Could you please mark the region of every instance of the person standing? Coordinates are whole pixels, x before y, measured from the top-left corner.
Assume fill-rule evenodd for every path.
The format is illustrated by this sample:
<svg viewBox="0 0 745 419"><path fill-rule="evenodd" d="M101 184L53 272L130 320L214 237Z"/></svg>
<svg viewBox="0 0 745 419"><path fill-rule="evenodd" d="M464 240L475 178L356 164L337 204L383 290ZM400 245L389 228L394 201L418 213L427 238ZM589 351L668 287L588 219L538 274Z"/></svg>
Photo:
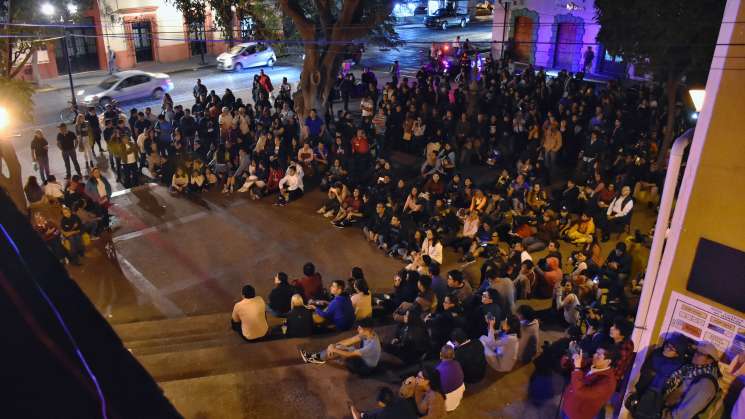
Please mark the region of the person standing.
<svg viewBox="0 0 745 419"><path fill-rule="evenodd" d="M102 132L100 123L94 107L90 106L87 110L87 113L85 114L85 118L91 130L93 142L99 147L99 151L103 154L103 150L101 144L101 138Z"/></svg>
<svg viewBox="0 0 745 419"><path fill-rule="evenodd" d="M59 132L57 136L57 144L61 151L66 170L66 178L71 178L71 161L78 175L82 177L80 167L76 155L77 138L74 132L68 131L67 125L64 123L59 124Z"/></svg>
<svg viewBox="0 0 745 419"><path fill-rule="evenodd" d="M94 167L91 171L89 179L85 184L85 193L91 200L97 204L90 209L95 213L101 220L98 226L97 233L109 227L109 214L108 209L111 205L110 201L112 192L111 186L109 182L101 173L99 167Z"/></svg>
<svg viewBox="0 0 745 419"><path fill-rule="evenodd" d="M42 183L46 183L46 182L50 175L48 151L49 145L43 134L42 130L37 129L34 134L31 144L31 151L32 159L38 168Z"/></svg>
<svg viewBox="0 0 745 419"><path fill-rule="evenodd" d="M588 73L592 70L592 66L595 56L592 46L588 46L586 50L583 55L583 72L587 74Z"/></svg>
<svg viewBox="0 0 745 419"><path fill-rule="evenodd" d="M83 114L78 114L75 121L75 132L78 138L78 151L82 152L84 156L84 161L87 171L88 171L95 166L95 152L93 152L91 134L89 125Z"/></svg>
<svg viewBox="0 0 745 419"><path fill-rule="evenodd" d="M193 95L195 100L197 100L202 96L206 97L208 93L206 86L202 83L201 79L197 79L195 86L193 88Z"/></svg>
<svg viewBox="0 0 745 419"><path fill-rule="evenodd" d="M393 86L397 88L398 87L398 83L400 76L400 65L398 59L397 61L396 59L391 67L390 72L392 83Z"/></svg>

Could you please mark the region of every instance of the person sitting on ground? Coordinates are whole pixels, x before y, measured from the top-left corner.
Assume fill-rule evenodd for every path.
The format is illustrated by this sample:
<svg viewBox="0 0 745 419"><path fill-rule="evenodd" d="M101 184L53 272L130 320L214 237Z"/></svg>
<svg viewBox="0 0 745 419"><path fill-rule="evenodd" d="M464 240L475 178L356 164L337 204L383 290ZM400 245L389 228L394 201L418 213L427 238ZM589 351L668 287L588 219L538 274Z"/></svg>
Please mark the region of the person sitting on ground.
<svg viewBox="0 0 745 419"><path fill-rule="evenodd" d="M454 295L459 301L463 302L470 298L473 294L473 290L469 282L465 280L463 272L459 270L452 270L448 272L447 284L448 286L448 291L450 295Z"/></svg>
<svg viewBox="0 0 745 419"><path fill-rule="evenodd" d="M455 351L452 345L444 344L440 351L440 361L437 365L436 368L440 375L442 388L445 398L446 411L450 412L454 410L459 406L466 388L464 382L464 374L461 366L455 359Z"/></svg>
<svg viewBox="0 0 745 419"><path fill-rule="evenodd" d="M268 311L275 316L280 317L284 317L290 310L290 300L295 292L295 288L289 284L287 274L284 272L278 272L274 278L274 287L271 291L268 297Z"/></svg>
<svg viewBox="0 0 745 419"><path fill-rule="evenodd" d="M592 419L596 417L603 407L610 399L616 387L616 381L613 368L618 358L618 353L612 344L604 343L594 353L589 371L585 372L582 369L583 355L581 351L573 356L574 368L569 382L563 395L562 411L564 418L579 419Z"/></svg>
<svg viewBox="0 0 745 419"><path fill-rule="evenodd" d="M380 340L373 328L372 319L365 319L357 323L357 335L328 346L325 350L315 353L311 353L299 350L303 361L307 363L322 364L332 360L340 360L345 364L348 370L354 374L361 376L369 376L378 365L381 354L381 345Z"/></svg>
<svg viewBox="0 0 745 419"><path fill-rule="evenodd" d="M63 187L56 179L55 175L49 175L47 179L47 183L43 186L45 196L46 196L50 203L55 203L60 202L64 199Z"/></svg>
<svg viewBox="0 0 745 419"><path fill-rule="evenodd" d="M592 217L586 213L582 213L579 220L571 225L565 234L566 241L576 245L588 243L592 242L595 231L595 225Z"/></svg>
<svg viewBox="0 0 745 419"><path fill-rule="evenodd" d="M315 310L314 316L314 321L317 325L324 326L333 326L339 331L349 330L353 326L354 320L354 309L350 297L345 291L345 283L341 280L334 280L329 288L330 293L334 298L329 302L317 300L311 300L309 306L310 308ZM319 305L326 305L326 309L320 309Z"/></svg>
<svg viewBox="0 0 745 419"><path fill-rule="evenodd" d="M403 320L397 327L395 335L391 342L384 345L384 350L402 361L405 366L422 361L423 355L427 354L429 341L426 329L421 316L421 311L418 306L414 305L403 314Z"/></svg>
<svg viewBox="0 0 745 419"><path fill-rule="evenodd" d="M254 287L250 285L245 285L242 290L243 299L234 305L231 320L232 329L240 334L243 339L249 342L254 342L264 338L269 330L265 312L267 308L262 297L256 295Z"/></svg>
<svg viewBox="0 0 745 419"><path fill-rule="evenodd" d="M68 253L62 244L60 237L60 230L55 223L48 219L40 212L35 212L33 218L33 227L61 264L67 263Z"/></svg>
<svg viewBox="0 0 745 419"><path fill-rule="evenodd" d="M442 307L435 312L428 315L424 318L430 340L430 348L435 350L448 342L454 329L462 326L463 321L462 310L460 306L460 302L455 295L446 295L443 300Z"/></svg>
<svg viewBox="0 0 745 419"><path fill-rule="evenodd" d="M323 298L323 288L322 277L320 273L316 272L316 269L313 263L307 262L303 267L303 278L297 279L292 282L292 286L300 290L306 302L307 300Z"/></svg>
<svg viewBox="0 0 745 419"><path fill-rule="evenodd" d="M290 301L291 310L287 313L284 331L284 335L289 338L307 337L312 335L313 331L313 311L306 307L301 294L293 294Z"/></svg>
<svg viewBox="0 0 745 419"><path fill-rule="evenodd" d="M485 355L487 363L497 372L508 372L512 370L517 362L518 354L518 348L520 329L520 323L517 317L513 315L509 315L501 323L498 331L496 318L487 320L488 330L488 335L479 337L485 349Z"/></svg>
<svg viewBox="0 0 745 419"><path fill-rule="evenodd" d="M24 187L25 196L29 203L29 208L37 208L42 206L49 201L45 195L44 190L39 184L37 180L36 176L29 176L26 184Z"/></svg>
<svg viewBox="0 0 745 419"><path fill-rule="evenodd" d="M538 265L534 265L534 271L537 275L536 280L536 284L533 291L533 298L539 298L543 299L552 298L554 294L554 290L561 281L563 277L563 273L559 265L559 260L553 256L546 259L547 268L544 272Z"/></svg>
<svg viewBox="0 0 745 419"><path fill-rule="evenodd" d="M183 167L179 166L176 170L172 177L171 182L171 186L170 188L172 193L178 194L186 192L189 184L189 176L185 171Z"/></svg>
<svg viewBox="0 0 745 419"><path fill-rule="evenodd" d="M529 305L521 305L516 310L517 316L520 322L519 345L518 344L519 352L518 359L521 363L526 364L530 362L536 355L538 351L539 339L539 323L536 317L535 311Z"/></svg>
<svg viewBox="0 0 745 419"><path fill-rule="evenodd" d="M445 397L442 390L440 376L439 372L433 367L424 367L418 374L415 381L415 386L414 395L418 412L421 418L432 419L440 419L445 417L446 413Z"/></svg>
<svg viewBox="0 0 745 419"><path fill-rule="evenodd" d="M297 165L293 164L288 167L285 175L279 182L279 196L276 205L283 206L290 202L302 197L304 188L302 171Z"/></svg>
<svg viewBox="0 0 745 419"><path fill-rule="evenodd" d="M317 210L317 213L322 215L326 218L332 218L334 219L341 207L341 203L345 200L341 198L343 195L342 191L344 186L340 184L330 188L327 192L327 199L323 203L322 207Z"/></svg>
<svg viewBox="0 0 745 419"><path fill-rule="evenodd" d="M403 316L414 304L418 305L421 313L425 315L435 310L437 306L437 297L431 289L431 278L428 276L419 276L417 283L418 294L413 303L403 302L401 304L396 310L394 314L394 320L401 322L404 320Z"/></svg>
<svg viewBox="0 0 745 419"><path fill-rule="evenodd" d="M358 321L367 318L372 317L372 296L367 282L364 277L355 279L353 284L354 292L351 297L351 301L354 308L355 318Z"/></svg>
<svg viewBox="0 0 745 419"><path fill-rule="evenodd" d="M376 401L379 408L365 412L360 412L354 405L350 405L350 412L353 419L419 419L414 405L402 398L397 396L389 387L381 386L378 390Z"/></svg>
<svg viewBox="0 0 745 419"><path fill-rule="evenodd" d="M455 358L459 363L463 370L465 383L471 384L480 382L485 377L487 363L484 353L484 347L480 340L476 339L469 339L466 333L463 329L457 328L451 333L451 341L455 347Z"/></svg>

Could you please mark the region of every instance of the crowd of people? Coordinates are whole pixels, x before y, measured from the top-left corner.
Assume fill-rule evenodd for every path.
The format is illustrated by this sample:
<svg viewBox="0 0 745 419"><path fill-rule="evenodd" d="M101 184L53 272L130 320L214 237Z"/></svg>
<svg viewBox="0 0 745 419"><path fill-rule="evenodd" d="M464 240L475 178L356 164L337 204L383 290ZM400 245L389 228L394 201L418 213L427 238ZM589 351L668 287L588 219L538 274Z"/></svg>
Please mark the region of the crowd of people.
<svg viewBox="0 0 745 419"><path fill-rule="evenodd" d="M150 108L123 113L114 105L98 116L93 108L77 118L73 131L61 124L57 141L65 160L69 183L63 188L48 171L47 141L39 131L31 144L43 185L31 177L25 190L31 203L52 199L64 202L61 239L54 224L40 215L35 218L37 228L61 259L79 260L83 232L94 235L107 226L110 185L99 173L104 140L112 173L126 187L136 186L144 176L167 185L174 194L193 194L211 190L258 199L274 193L279 206L302 198L307 185L317 185L327 195L317 213L338 228L359 228L366 240L386 254L403 260L406 266L395 275L391 293L372 291L361 269L353 268L348 281L333 280L327 291L312 262L303 267L303 277L292 282L286 273L278 272L267 302L248 284L232 314L233 327L248 342L284 336L305 337L318 332L356 330L357 334L317 352L300 352L304 361L311 363L341 362L354 373L367 377L378 372L382 352L394 356L401 371L426 365L412 377L405 379L398 396L383 388L377 397L382 410L398 416L438 418L457 408L467 386L483 380L488 368L503 373L536 359L567 377L561 412L568 418L593 418L609 404L621 405L619 391L633 361L634 349L630 339L633 311L627 292L640 289L641 278L633 277L630 250L645 240L641 231L618 243L605 259L600 246L615 234L630 232L631 217L643 204L655 208L666 169L656 164L664 129L685 129L682 108L662 109L659 99L665 93L657 86L624 87L614 81L602 86L562 70L556 78L530 66L518 71L513 62L488 59L477 69L466 59L455 82L428 65L410 79L395 72L392 82L381 83L370 69L365 69L359 81L342 74L336 86L344 109L299 110L303 95L284 79L276 90L263 69L254 79L251 101L244 102L227 88L222 97L197 80L192 107L175 104L167 94L157 116ZM683 363L688 346L676 348L682 359L675 369L664 358L669 344L647 368L666 368L669 378L638 389L638 405L648 406L647 392L651 387L665 396L686 385L701 372L699 353ZM567 327L567 337L548 346L541 344L539 314L525 301L546 300L558 311L549 319ZM653 402L657 413L690 418L676 412L706 409L704 392L685 391L676 404ZM480 277L470 281L461 269L440 271L457 260L466 264L481 261ZM396 324L395 338L383 342L373 327L380 320ZM422 162L412 171L395 162L402 153ZM83 223L74 213L82 208L96 215L94 224ZM90 179L84 183L75 150L82 151ZM264 312L285 319L280 328L270 329ZM710 343L699 343L700 353L715 359ZM675 127L663 127L666 112L675 112ZM350 99L360 96L360 112L350 111ZM561 255L561 246L576 246L568 259Z"/></svg>

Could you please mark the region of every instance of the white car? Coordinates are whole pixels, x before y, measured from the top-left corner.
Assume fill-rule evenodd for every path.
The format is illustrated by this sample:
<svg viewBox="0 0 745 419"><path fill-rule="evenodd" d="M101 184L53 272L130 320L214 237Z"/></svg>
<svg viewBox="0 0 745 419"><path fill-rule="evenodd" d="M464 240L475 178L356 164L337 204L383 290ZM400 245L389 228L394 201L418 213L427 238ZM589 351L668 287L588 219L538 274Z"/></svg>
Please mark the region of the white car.
<svg viewBox="0 0 745 419"><path fill-rule="evenodd" d="M82 89L77 92L78 102L87 106L106 105L113 101L122 102L145 98L151 98L157 100L161 99L165 93L172 91L175 87L169 75L164 73L151 73L138 70L128 70L112 74L97 85L86 89Z"/></svg>
<svg viewBox="0 0 745 419"><path fill-rule="evenodd" d="M256 42L249 42L235 45L227 52L220 54L217 58L217 69L232 71L230 70L240 71L246 68L262 66L272 67L277 60L275 52L270 46Z"/></svg>

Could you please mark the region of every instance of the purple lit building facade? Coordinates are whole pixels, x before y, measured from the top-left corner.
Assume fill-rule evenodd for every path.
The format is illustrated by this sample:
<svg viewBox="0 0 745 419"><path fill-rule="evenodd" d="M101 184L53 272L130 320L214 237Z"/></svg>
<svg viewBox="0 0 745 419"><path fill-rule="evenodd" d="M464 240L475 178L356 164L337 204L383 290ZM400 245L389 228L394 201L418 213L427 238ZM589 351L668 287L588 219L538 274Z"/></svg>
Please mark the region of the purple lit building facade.
<svg viewBox="0 0 745 419"><path fill-rule="evenodd" d="M530 63L537 67L575 72L582 70L584 53L588 47L592 47L595 56L589 73L619 76L627 73L627 65L618 58L610 56L596 39L600 27L595 21L595 9L593 0L511 0L498 0L495 4L492 29L493 51L494 56L501 56L503 41L513 43L513 55L518 62Z"/></svg>

